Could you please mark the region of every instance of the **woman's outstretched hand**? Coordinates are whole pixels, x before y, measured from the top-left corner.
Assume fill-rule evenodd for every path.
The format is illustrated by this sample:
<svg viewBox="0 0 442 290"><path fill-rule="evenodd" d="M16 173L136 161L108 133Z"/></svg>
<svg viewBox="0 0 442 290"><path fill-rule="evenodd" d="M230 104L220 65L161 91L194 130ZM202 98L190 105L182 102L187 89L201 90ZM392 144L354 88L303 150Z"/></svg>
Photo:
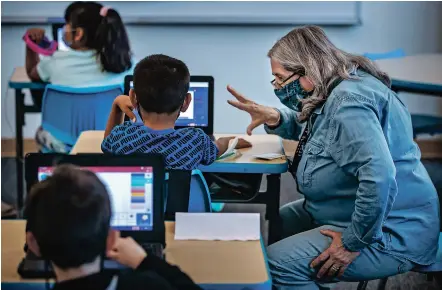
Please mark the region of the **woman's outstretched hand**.
<svg viewBox="0 0 442 290"><path fill-rule="evenodd" d="M258 104L253 101L246 98L246 97L239 93L231 87L227 85L227 89L237 100L228 100L229 104L237 108L250 114L252 120L250 124L247 128L247 134L252 136L252 131L257 127L266 123L269 124L274 124L278 122L280 117L279 113L276 109Z"/></svg>

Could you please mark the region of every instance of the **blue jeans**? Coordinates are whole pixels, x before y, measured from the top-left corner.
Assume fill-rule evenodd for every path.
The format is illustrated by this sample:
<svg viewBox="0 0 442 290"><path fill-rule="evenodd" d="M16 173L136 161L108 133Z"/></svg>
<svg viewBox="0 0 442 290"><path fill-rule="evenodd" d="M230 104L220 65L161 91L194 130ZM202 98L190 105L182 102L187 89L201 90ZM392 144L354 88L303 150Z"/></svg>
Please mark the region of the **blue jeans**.
<svg viewBox="0 0 442 290"><path fill-rule="evenodd" d="M406 272L410 270L414 267L413 263L401 257L397 257L381 251L369 246L362 250L360 254L349 266L342 277L328 281L321 281L316 278L317 269L310 268L310 263L325 250L329 247L332 239L321 234L319 230L326 229L341 232L345 229L333 226L323 226L319 227L315 226L309 215L303 208L303 200L299 200L283 206L280 210L280 213L283 224L283 229L284 239L268 247L268 254L270 271L272 276L273 284L277 289L296 289L302 290L332 289L338 281L358 281L378 279Z"/></svg>

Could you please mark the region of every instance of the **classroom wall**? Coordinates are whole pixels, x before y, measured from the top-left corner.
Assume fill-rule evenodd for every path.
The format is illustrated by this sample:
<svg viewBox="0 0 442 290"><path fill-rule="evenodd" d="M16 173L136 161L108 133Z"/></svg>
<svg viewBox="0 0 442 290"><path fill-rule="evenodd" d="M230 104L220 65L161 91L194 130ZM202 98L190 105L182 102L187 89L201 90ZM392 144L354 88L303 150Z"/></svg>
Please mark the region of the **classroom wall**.
<svg viewBox="0 0 442 290"><path fill-rule="evenodd" d="M269 62L266 56L268 50L278 38L290 31L291 27L193 27L153 26L129 26L128 31L134 53L138 59L153 53L162 53L182 59L187 64L194 75L211 75L215 77L215 131L221 133L243 133L249 122L248 115L232 108L226 102L230 95L225 91L225 85L230 84L257 102L274 106L280 106L269 82L272 79ZM338 47L354 53L375 52L383 52L402 47L409 54L442 52L442 2L362 2L362 25L351 27L325 27L326 31L332 40ZM26 27L20 26L2 25L1 42L1 94L2 98L1 131L2 138L15 137L14 91L6 87L13 68L24 64L24 45L21 39ZM403 97L412 112L438 114L442 115L442 99L427 97L405 95ZM25 137L32 138L41 120L40 114L26 116ZM262 133L262 127L256 131Z"/></svg>

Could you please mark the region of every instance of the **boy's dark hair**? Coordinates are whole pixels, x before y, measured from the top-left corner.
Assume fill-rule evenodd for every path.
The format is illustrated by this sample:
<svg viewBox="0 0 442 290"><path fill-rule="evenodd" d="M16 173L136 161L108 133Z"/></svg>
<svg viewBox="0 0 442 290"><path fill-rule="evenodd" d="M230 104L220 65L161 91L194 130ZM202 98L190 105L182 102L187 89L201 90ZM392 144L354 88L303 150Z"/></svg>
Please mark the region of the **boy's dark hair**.
<svg viewBox="0 0 442 290"><path fill-rule="evenodd" d="M60 268L65 269L78 267L83 264L93 262L96 257L105 253L108 233L110 225L111 209L109 197L105 186L93 172L82 170L72 165L60 165L54 170L53 175L33 187L27 200L25 214L28 223L27 230L33 233L38 244L43 258L52 262Z"/></svg>
<svg viewBox="0 0 442 290"><path fill-rule="evenodd" d="M189 89L190 74L187 66L180 60L164 55L159 54L149 56L140 61L136 66L134 70L134 89L138 102L142 109L147 112L164 113L170 114L176 112L183 104L186 95Z"/></svg>
<svg viewBox="0 0 442 290"><path fill-rule="evenodd" d="M132 67L131 54L128 37L122 20L118 12L112 9L108 9L106 16L101 16L100 12L104 5L94 2L88 2L78 1L70 4L65 11L65 22L71 24L73 30L80 27L84 29L85 47L97 50L97 57L101 62L103 70L112 73L121 73L128 70ZM72 30L72 34L76 33Z"/></svg>

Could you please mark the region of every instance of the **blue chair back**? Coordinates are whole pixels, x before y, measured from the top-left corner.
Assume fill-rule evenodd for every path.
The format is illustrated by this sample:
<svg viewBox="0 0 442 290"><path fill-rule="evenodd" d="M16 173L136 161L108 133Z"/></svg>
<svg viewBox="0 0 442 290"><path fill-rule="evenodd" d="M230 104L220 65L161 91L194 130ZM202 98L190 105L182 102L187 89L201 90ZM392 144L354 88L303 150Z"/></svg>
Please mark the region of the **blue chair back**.
<svg viewBox="0 0 442 290"><path fill-rule="evenodd" d="M395 50L383 53L364 53L364 56L372 60L390 59L395 58L401 58L406 56L406 55L403 49L397 49Z"/></svg>
<svg viewBox="0 0 442 290"><path fill-rule="evenodd" d="M189 212L212 212L210 192L208 186L204 177L200 170L192 170L190 189L189 208L188 207Z"/></svg>
<svg viewBox="0 0 442 290"><path fill-rule="evenodd" d="M200 170L186 171L188 170L169 170L166 174L166 182L164 200L165 220L175 220L175 212L211 212L211 201L209 189L203 176Z"/></svg>
<svg viewBox="0 0 442 290"><path fill-rule="evenodd" d="M66 144L73 146L81 133L87 130L104 130L106 126L107 121L114 99L123 92L121 85L116 85L100 87L75 88L52 85L47 85L45 91L42 104L42 127L58 140Z"/></svg>

